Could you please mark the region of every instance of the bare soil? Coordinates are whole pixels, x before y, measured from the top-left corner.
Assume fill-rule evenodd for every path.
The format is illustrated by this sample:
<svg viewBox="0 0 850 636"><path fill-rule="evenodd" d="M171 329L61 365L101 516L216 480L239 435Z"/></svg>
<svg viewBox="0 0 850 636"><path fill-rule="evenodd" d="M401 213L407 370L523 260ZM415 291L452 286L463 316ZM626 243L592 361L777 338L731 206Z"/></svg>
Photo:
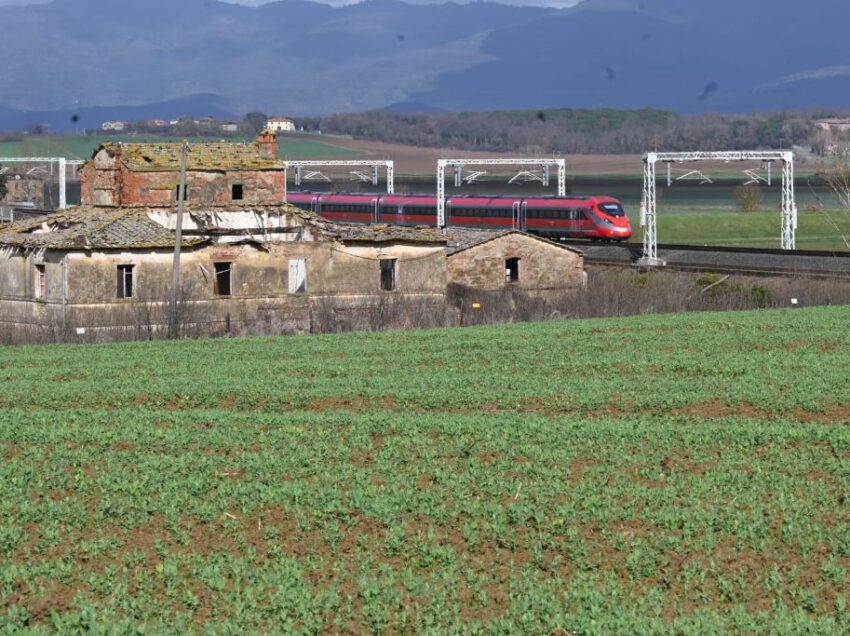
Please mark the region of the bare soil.
<svg viewBox="0 0 850 636"><path fill-rule="evenodd" d="M430 148L334 136L297 135L312 140L319 139L336 146L361 151L362 155L357 159L394 159L396 175L430 176L435 174L437 160L443 158L499 158L527 156L526 152L519 151L508 153L482 152L444 148ZM567 160L567 173L572 176L619 176L640 177L643 171L643 157L638 154L613 155L609 154L574 154L563 157ZM713 174L739 171L744 168L761 169L760 161L743 164L728 164L724 162L705 162L697 164L681 164L673 168L673 179L677 178L694 169ZM813 172L817 167L798 166L797 173ZM776 179L781 179L781 167L774 166L773 174ZM660 163L657 167L659 177L666 175L666 168Z"/></svg>

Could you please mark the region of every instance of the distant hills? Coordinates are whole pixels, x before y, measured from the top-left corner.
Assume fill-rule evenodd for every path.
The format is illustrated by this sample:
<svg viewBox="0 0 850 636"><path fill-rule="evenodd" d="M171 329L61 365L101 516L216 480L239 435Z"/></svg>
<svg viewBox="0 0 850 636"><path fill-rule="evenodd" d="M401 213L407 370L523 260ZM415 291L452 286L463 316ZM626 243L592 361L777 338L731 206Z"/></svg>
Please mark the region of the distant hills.
<svg viewBox="0 0 850 636"><path fill-rule="evenodd" d="M510 108L593 107L635 108L649 106L683 112L773 110L814 107L837 108L850 106L850 41L844 32L850 19L850 4L843 0L629 0L588 0L569 10L517 7L490 3L413 5L391 0L373 0L340 8L299 0L284 0L253 8L209 0L58 0L42 5L0 7L6 52L0 72L0 128L16 128L33 123L49 123L54 130L95 126L105 119L134 119L188 115L238 116L254 108L275 114L300 115L373 110L490 110Z"/></svg>

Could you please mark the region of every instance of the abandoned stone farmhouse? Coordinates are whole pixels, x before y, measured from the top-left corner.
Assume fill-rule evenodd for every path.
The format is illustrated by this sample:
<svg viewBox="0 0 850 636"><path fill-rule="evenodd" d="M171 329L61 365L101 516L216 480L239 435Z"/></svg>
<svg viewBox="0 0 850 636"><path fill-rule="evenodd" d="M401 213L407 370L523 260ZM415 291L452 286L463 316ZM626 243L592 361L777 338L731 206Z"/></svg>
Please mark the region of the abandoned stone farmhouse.
<svg viewBox="0 0 850 636"><path fill-rule="evenodd" d="M181 249L181 281L175 310L182 335L273 334L438 326L472 322L463 316L493 304L514 302L516 294L532 296L543 303L582 286L584 275L581 253L520 232L486 232L453 228L445 233L433 228L336 224L284 203L285 168L274 159L265 159L264 143L274 143L273 134L256 144L214 152L212 148L194 148L189 164ZM179 144L158 145L101 146L83 171L83 205L38 218L22 220L0 230L0 343L54 341L88 342L164 336L170 308L172 261L176 237Z"/></svg>

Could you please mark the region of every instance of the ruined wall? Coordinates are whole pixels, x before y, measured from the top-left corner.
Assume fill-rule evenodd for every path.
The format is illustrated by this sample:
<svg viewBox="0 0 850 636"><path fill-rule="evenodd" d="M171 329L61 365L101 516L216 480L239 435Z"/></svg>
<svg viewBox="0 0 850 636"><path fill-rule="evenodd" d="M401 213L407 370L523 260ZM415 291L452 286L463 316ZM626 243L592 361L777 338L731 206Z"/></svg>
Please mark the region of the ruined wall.
<svg viewBox="0 0 850 636"><path fill-rule="evenodd" d="M121 196L121 173L119 169L118 160L115 156L103 148L96 154L92 160L86 163L80 171L81 189L81 201L83 205L106 206L116 206L120 204Z"/></svg>
<svg viewBox="0 0 850 636"><path fill-rule="evenodd" d="M533 290L576 289L584 284L584 268L583 257L577 253L523 234L510 234L453 254L447 258L448 283L483 290L497 290L509 288ZM513 282L506 281L505 260L519 257L519 281Z"/></svg>
<svg viewBox="0 0 850 636"><path fill-rule="evenodd" d="M179 181L179 171L129 170L118 157L103 148L81 171L81 197L83 205L111 206L128 205L170 206L176 204L176 191ZM219 170L187 171L187 203L213 206L236 205L267 205L282 204L285 199L286 179L285 170ZM242 199L233 199L233 185L242 185Z"/></svg>
<svg viewBox="0 0 850 636"><path fill-rule="evenodd" d="M211 171L187 171L187 202L191 204L201 204L210 206L239 205L265 205L282 204L285 199L285 172L280 170L232 171ZM179 180L179 172L130 171L122 168L121 203L125 205L173 205L176 201L176 190ZM242 199L233 199L233 185L242 185Z"/></svg>
<svg viewBox="0 0 850 636"><path fill-rule="evenodd" d="M445 252L441 247L419 246L358 247L349 255L347 247L329 242L278 242L258 246L251 244L222 244L184 250L181 259L181 284L178 311L182 336L277 334L444 325L445 319ZM16 249L0 253L0 321L10 326L0 343L54 341L88 342L164 336L168 320L172 257L171 251L68 252L63 272L62 255L26 255ZM380 292L379 255L399 258L398 288L392 292ZM289 294L289 262L296 257L306 259L306 293ZM215 263L231 263L231 296L217 295L215 284ZM119 298L117 272L119 265L133 265L133 297ZM47 291L44 299L35 299L35 264L45 263Z"/></svg>
<svg viewBox="0 0 850 636"><path fill-rule="evenodd" d="M315 291L322 293L332 291L338 293L377 293L381 291L380 259L397 259L396 288L393 292L401 294L424 293L444 293L446 285L445 250L442 246L397 244L378 247L371 245L334 244L328 246L327 259L315 262L316 278L320 285Z"/></svg>
<svg viewBox="0 0 850 636"><path fill-rule="evenodd" d="M4 202L29 202L34 204L36 208L44 209L46 200L45 191L45 181L41 179L23 178L18 179L13 175L6 181L7 192L6 196L0 200Z"/></svg>
<svg viewBox="0 0 850 636"><path fill-rule="evenodd" d="M38 342L51 339L46 336L62 324L63 263L61 254L41 251L28 252L15 248L1 248L0 253L0 344L9 344L17 342ZM36 294L36 265L45 266L45 295L39 299ZM20 338L19 333L27 333L27 338Z"/></svg>

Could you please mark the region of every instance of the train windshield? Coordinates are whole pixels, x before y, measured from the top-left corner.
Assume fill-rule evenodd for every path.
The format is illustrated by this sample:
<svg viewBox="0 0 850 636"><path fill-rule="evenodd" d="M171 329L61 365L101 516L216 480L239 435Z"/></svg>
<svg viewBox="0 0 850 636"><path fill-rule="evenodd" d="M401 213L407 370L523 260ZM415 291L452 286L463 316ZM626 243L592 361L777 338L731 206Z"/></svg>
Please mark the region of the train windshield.
<svg viewBox="0 0 850 636"><path fill-rule="evenodd" d="M598 206L600 211L609 216L616 217L622 217L626 215L622 207L619 203L603 203Z"/></svg>

